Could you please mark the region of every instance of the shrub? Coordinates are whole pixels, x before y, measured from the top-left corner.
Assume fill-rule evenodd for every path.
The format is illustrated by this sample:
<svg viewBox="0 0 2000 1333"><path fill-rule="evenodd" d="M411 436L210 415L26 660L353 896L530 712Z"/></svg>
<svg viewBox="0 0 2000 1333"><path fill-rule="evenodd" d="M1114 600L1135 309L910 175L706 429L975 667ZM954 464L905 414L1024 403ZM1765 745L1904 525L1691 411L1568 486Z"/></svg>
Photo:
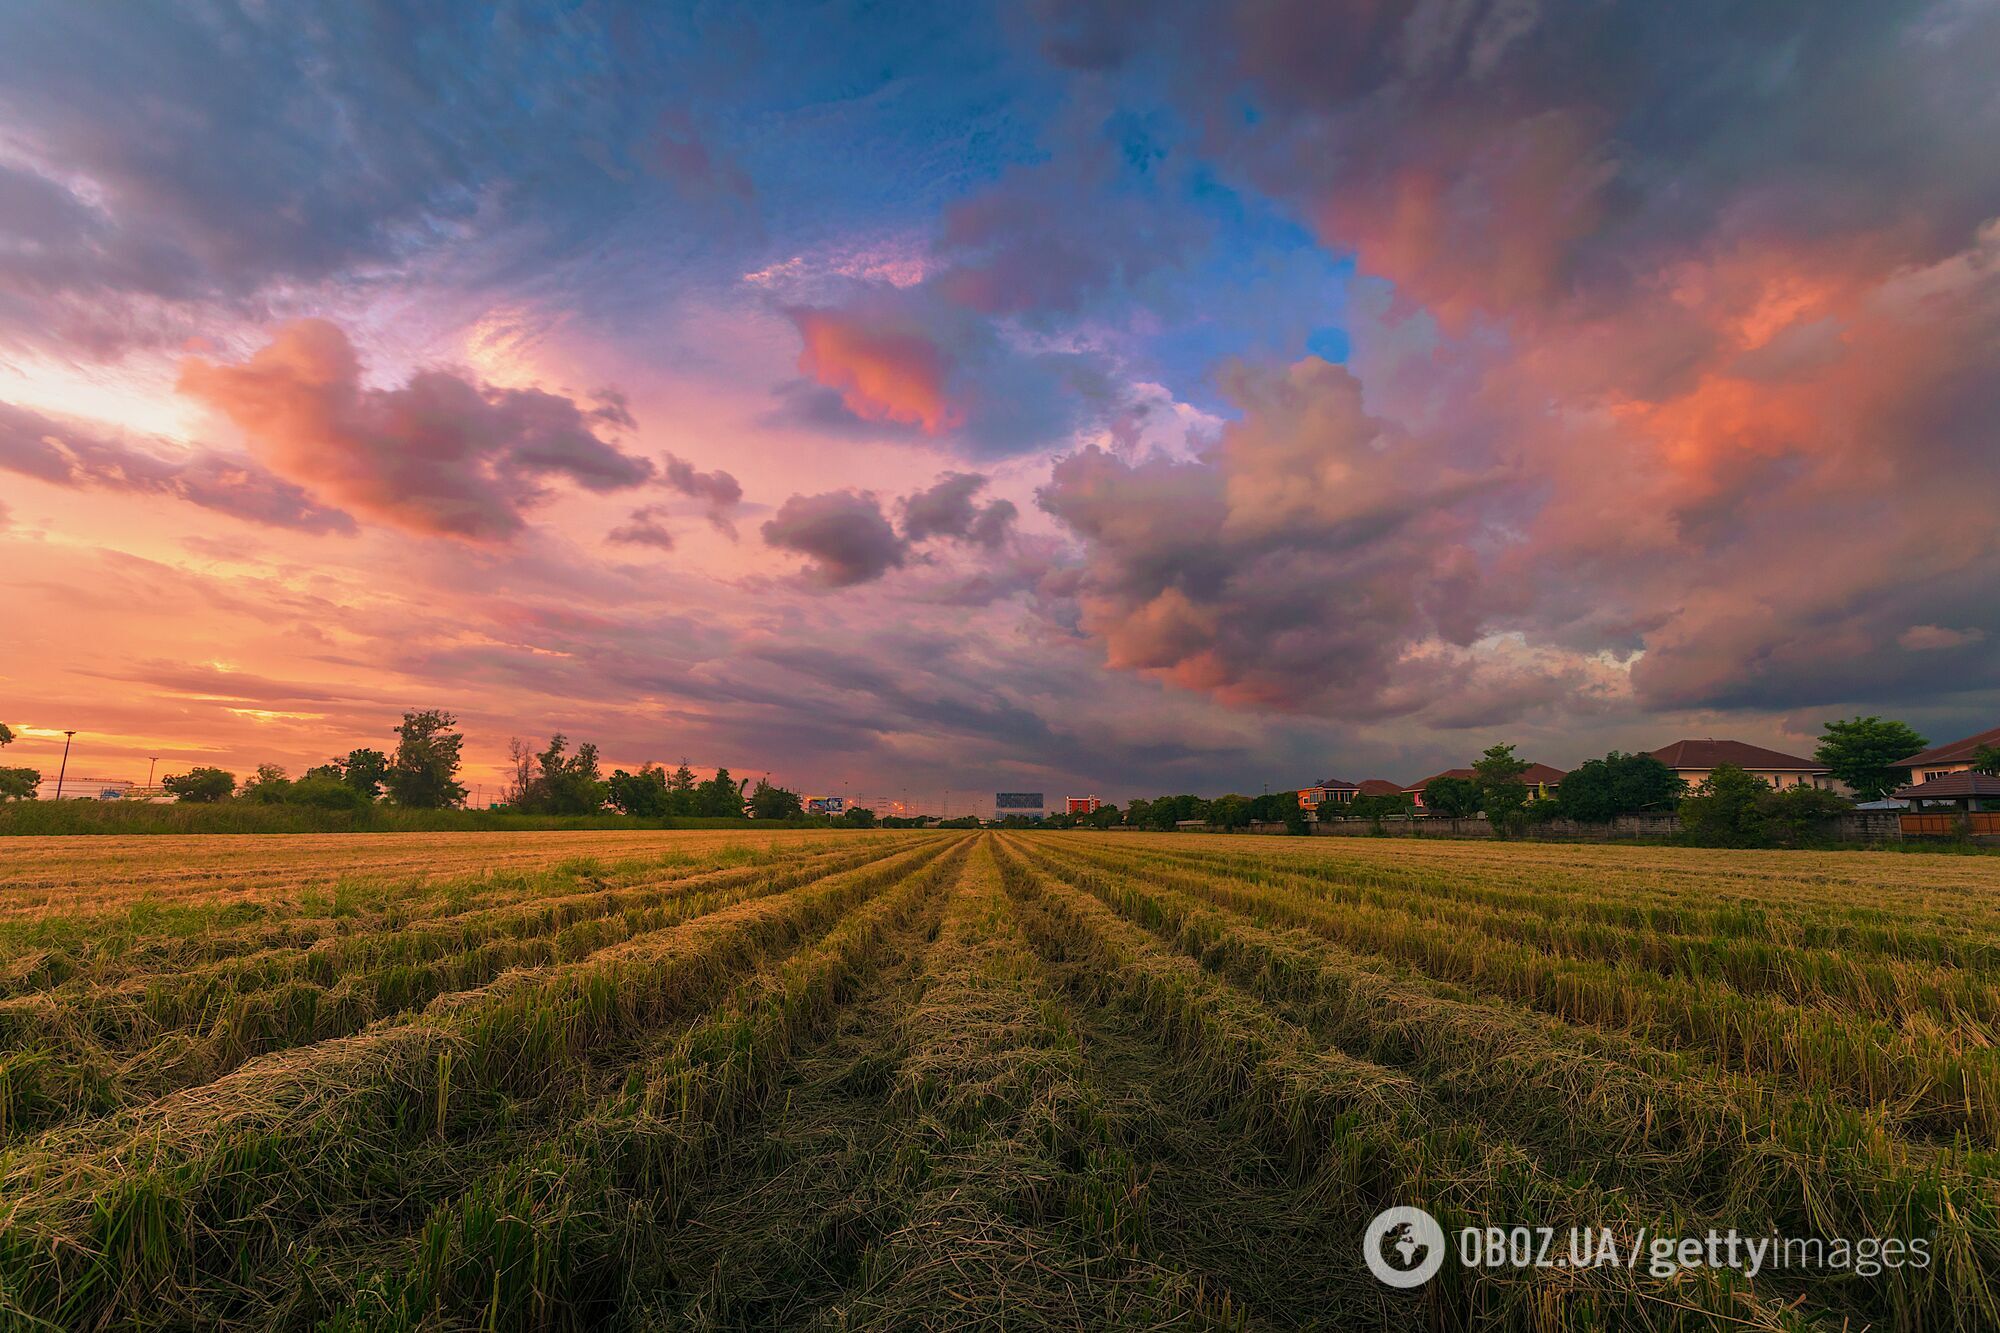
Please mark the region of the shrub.
<svg viewBox="0 0 2000 1333"><path fill-rule="evenodd" d="M233 795L236 783L233 773L211 766L195 767L186 774L168 776L162 780L162 788L184 803L216 803Z"/></svg>
<svg viewBox="0 0 2000 1333"><path fill-rule="evenodd" d="M1772 791L1768 783L1736 765L1726 764L1718 766L1694 793L1681 801L1679 808L1683 838L1698 845L1725 847L1754 847L1766 844L1768 838L1763 800Z"/></svg>
<svg viewBox="0 0 2000 1333"><path fill-rule="evenodd" d="M1759 807L1767 840L1774 839L1787 845L1797 845L1808 840L1828 823L1853 806L1849 800L1833 792L1817 788L1797 786L1774 792L1760 798Z"/></svg>

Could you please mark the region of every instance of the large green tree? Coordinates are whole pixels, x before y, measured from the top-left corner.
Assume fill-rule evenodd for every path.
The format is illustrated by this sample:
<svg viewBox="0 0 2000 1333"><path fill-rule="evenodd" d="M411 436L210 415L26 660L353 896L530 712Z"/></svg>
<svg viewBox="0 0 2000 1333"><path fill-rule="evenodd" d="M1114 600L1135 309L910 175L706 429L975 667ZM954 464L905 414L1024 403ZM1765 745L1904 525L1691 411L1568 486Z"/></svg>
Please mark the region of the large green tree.
<svg viewBox="0 0 2000 1333"><path fill-rule="evenodd" d="M607 783L607 801L626 815L641 818L661 818L667 814L669 793L666 773L661 767L648 763L635 774L619 769L614 771Z"/></svg>
<svg viewBox="0 0 2000 1333"><path fill-rule="evenodd" d="M1423 790L1423 801L1426 809L1439 816L1450 818L1471 817L1479 812L1481 796L1478 784L1473 780L1445 776L1433 779Z"/></svg>
<svg viewBox="0 0 2000 1333"><path fill-rule="evenodd" d="M604 805L608 785L601 776L597 748L592 742L579 745L573 754L568 751L568 737L556 732L544 750L532 756L525 782L516 781L521 789L509 798L513 808L529 813L575 816L595 813Z"/></svg>
<svg viewBox="0 0 2000 1333"><path fill-rule="evenodd" d="M798 793L772 784L766 777L758 780L752 791L749 801L751 816L758 819L779 820L800 818L803 814L803 801Z"/></svg>
<svg viewBox="0 0 2000 1333"><path fill-rule="evenodd" d="M1607 822L1619 815L1650 810L1669 810L1685 793L1685 782L1653 756L1612 751L1601 759L1587 760L1565 776L1556 787L1555 798L1559 813L1568 818L1588 822Z"/></svg>
<svg viewBox="0 0 2000 1333"><path fill-rule="evenodd" d="M373 802L380 797L390 766L389 757L379 749L363 747L354 749L339 763L341 780L367 802Z"/></svg>
<svg viewBox="0 0 2000 1333"><path fill-rule="evenodd" d="M1902 722L1869 715L1826 722L1814 757L1828 768L1834 777L1845 783L1861 801L1879 800L1910 780L1910 768L1895 763L1928 747L1927 739Z"/></svg>
<svg viewBox="0 0 2000 1333"><path fill-rule="evenodd" d="M439 709L405 713L403 722L395 729L400 740L384 781L395 804L415 808L439 808L460 806L468 791L457 779L464 738L455 729L458 722L453 714Z"/></svg>
<svg viewBox="0 0 2000 1333"><path fill-rule="evenodd" d="M694 792L694 813L705 818L741 818L743 813L742 787L725 768L718 768L713 777L697 786Z"/></svg>
<svg viewBox="0 0 2000 1333"><path fill-rule="evenodd" d="M1246 828L1252 821L1254 812L1252 799L1238 794L1227 794L1215 799L1209 806L1208 817L1210 822L1221 828Z"/></svg>

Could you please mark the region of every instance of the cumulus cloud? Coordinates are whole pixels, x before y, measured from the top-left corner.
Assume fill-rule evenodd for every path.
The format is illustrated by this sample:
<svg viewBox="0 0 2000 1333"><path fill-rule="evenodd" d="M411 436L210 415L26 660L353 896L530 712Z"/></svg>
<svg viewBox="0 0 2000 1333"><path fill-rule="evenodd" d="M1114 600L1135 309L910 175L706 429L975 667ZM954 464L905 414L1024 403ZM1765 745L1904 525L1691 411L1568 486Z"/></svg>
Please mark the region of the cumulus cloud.
<svg viewBox="0 0 2000 1333"><path fill-rule="evenodd" d="M1084 563L1073 593L1081 631L1101 641L1110 667L1141 671L1240 705L1292 710L1338 708L1347 715L1382 716L1412 711L1428 702L1420 686L1438 673L1405 659L1413 646L1436 640L1467 644L1479 633L1481 576L1467 504L1490 479L1460 473L1424 445L1366 414L1353 375L1316 357L1279 371L1237 367L1227 380L1243 411L1207 459L1127 461L1092 447L1059 461L1038 503L1082 542Z"/></svg>
<svg viewBox="0 0 2000 1333"><path fill-rule="evenodd" d="M611 492L635 487L654 476L651 462L624 452L598 433L619 423L566 397L537 390L492 387L443 369L418 372L404 387L384 390L363 385L358 354L339 327L318 319L291 322L245 363L230 366L192 357L181 368L180 390L230 417L273 470L358 513L421 534L489 541L507 539L524 527L524 514L548 496L547 482L560 477L593 492Z"/></svg>
<svg viewBox="0 0 2000 1333"><path fill-rule="evenodd" d="M1050 52L1079 66L1117 67L1142 50L1179 67L1178 101L1239 180L1292 203L1330 249L1352 252L1370 282L1351 326L1354 370L1379 415L1410 425L1436 465L1513 482L1454 503L1468 582L1430 581L1433 628L1449 642L1494 623L1573 654L1626 654L1640 707L1755 709L1914 697L1934 652L1960 653L1948 689L1973 693L2000 685L2000 660L1946 637L1999 633L2000 547L1984 497L2000 490L1990 423L2000 415L1991 351L2000 332L2000 196L1989 147L2000 121L1987 74L2000 50L2000 15L1940 3L1746 12L1721 3L1619 14L1576 3L1346 6L1277 2L1117 8L1077 19L1074 6L1047 4ZM1135 579L1094 555L1081 624L1105 626L1112 660L1166 664L1181 679L1241 683L1260 638L1275 661L1299 638L1290 624L1245 621L1241 602L1204 596L1197 577ZM1383 523L1393 550L1399 502L1348 488L1300 449L1286 465L1220 484L1230 532ZM1392 615L1376 627L1395 641L1413 629Z"/></svg>
<svg viewBox="0 0 2000 1333"><path fill-rule="evenodd" d="M883 513L876 495L868 492L840 491L790 497L761 528L763 538L772 546L802 554L810 559L809 577L821 586L839 588L870 581L905 563L907 548Z"/></svg>
<svg viewBox="0 0 2000 1333"><path fill-rule="evenodd" d="M904 498L900 503L903 535L911 542L921 542L936 537L947 537L992 550L1003 544L1019 511L1012 502L1000 497L979 504L975 499L988 483L988 478L982 474L948 472L931 487Z"/></svg>
<svg viewBox="0 0 2000 1333"><path fill-rule="evenodd" d="M742 498L742 489L735 477L723 471L700 472L691 463L669 453L664 458L660 474L661 483L674 492L702 502L709 523L733 538L736 534L732 514Z"/></svg>
<svg viewBox="0 0 2000 1333"><path fill-rule="evenodd" d="M247 459L205 451L153 452L131 445L106 427L53 418L12 404L0 403L0 468L64 487L164 496L260 524L311 533L344 533L356 530L351 516L318 503L304 490Z"/></svg>
<svg viewBox="0 0 2000 1333"><path fill-rule="evenodd" d="M949 398L946 382L954 367L949 352L920 329L878 314L801 308L789 312L802 340L799 370L839 393L846 410L862 420L913 426L932 436L963 425L964 410Z"/></svg>
<svg viewBox="0 0 2000 1333"><path fill-rule="evenodd" d="M675 542L672 532L664 523L667 513L666 506L648 505L633 509L625 523L611 529L607 534L607 540L618 544L647 546L663 551L673 549Z"/></svg>

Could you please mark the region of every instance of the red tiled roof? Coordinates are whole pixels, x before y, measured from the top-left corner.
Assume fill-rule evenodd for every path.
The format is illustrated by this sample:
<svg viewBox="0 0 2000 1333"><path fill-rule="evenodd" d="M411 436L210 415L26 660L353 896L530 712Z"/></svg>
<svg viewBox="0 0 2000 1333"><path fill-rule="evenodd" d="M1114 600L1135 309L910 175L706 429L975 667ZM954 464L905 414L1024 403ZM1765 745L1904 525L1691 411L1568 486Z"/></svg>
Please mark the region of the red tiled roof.
<svg viewBox="0 0 2000 1333"><path fill-rule="evenodd" d="M1925 782L1900 789L1893 794L1897 800L1951 799L1969 797L2000 798L2000 776L1968 772L1955 772Z"/></svg>
<svg viewBox="0 0 2000 1333"><path fill-rule="evenodd" d="M1711 770L1720 764L1732 764L1746 769L1772 771L1778 770L1824 773L1829 771L1826 766L1815 761L1734 740L1684 739L1649 753L1669 768Z"/></svg>
<svg viewBox="0 0 2000 1333"><path fill-rule="evenodd" d="M1532 786L1558 783L1566 774L1562 771L1541 763L1530 763L1519 779L1525 785ZM1472 768L1453 768L1434 775L1400 790L1404 792L1415 792L1423 790L1432 782L1445 777L1473 780L1478 776Z"/></svg>
<svg viewBox="0 0 2000 1333"><path fill-rule="evenodd" d="M1389 795L1400 795L1404 789L1398 784L1384 779L1368 779L1358 784L1358 794L1366 797Z"/></svg>
<svg viewBox="0 0 2000 1333"><path fill-rule="evenodd" d="M1423 790L1432 782L1446 777L1470 780L1476 776L1471 768L1451 768L1443 771L1401 789L1405 792L1418 792Z"/></svg>
<svg viewBox="0 0 2000 1333"><path fill-rule="evenodd" d="M1931 764L1969 762L1976 751L1985 746L2000 747L2000 726L1990 730L1953 742L1928 749L1897 762L1896 767L1919 767Z"/></svg>
<svg viewBox="0 0 2000 1333"><path fill-rule="evenodd" d="M1329 778L1320 781L1307 789L1332 790L1346 790L1351 791L1356 790L1356 784L1335 778Z"/></svg>

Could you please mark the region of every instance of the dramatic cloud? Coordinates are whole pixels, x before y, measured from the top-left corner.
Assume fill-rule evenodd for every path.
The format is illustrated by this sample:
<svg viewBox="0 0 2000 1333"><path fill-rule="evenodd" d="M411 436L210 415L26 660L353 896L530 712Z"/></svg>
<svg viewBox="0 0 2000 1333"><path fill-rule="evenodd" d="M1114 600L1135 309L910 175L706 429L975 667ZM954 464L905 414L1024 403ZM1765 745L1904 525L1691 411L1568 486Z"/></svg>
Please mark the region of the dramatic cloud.
<svg viewBox="0 0 2000 1333"><path fill-rule="evenodd" d="M357 512L418 533L488 541L507 538L523 528L525 512L547 497L546 481L560 477L597 493L633 488L652 477L653 465L606 442L597 431L620 424L623 408L614 404L594 414L568 398L536 390L494 388L443 370L419 372L400 390L365 388L358 357L343 331L326 321L304 320L285 326L271 343L242 365L218 365L195 357L181 371L180 390L229 416L274 470Z"/></svg>
<svg viewBox="0 0 2000 1333"><path fill-rule="evenodd" d="M906 559L906 546L884 515L873 493L841 491L815 495L793 495L760 529L767 544L804 555L813 562L809 572L811 579L825 587L845 587L879 578L891 568L900 567Z"/></svg>
<svg viewBox="0 0 2000 1333"><path fill-rule="evenodd" d="M1937 657L2000 630L1989 588L2000 579L1994 524L1968 496L2000 491L1993 348L2000 345L2000 182L1989 148L2000 122L1988 75L2000 50L2000 14L1954 5L1620 8L1568 3L1346 6L1276 3L1119 9L1081 20L1055 5L1046 49L1079 66L1116 69L1144 51L1179 65L1184 102L1239 180L1292 202L1330 248L1349 250L1390 292L1353 330L1353 366L1378 411L1423 435L1439 460L1481 477L1500 467L1519 482L1460 508L1483 581L1481 622L1575 654L1628 656L1640 702L1657 709L1767 708L1913 696L1920 684L1975 693L2000 685L2000 660L1971 661L1942 683ZM1116 661L1177 661L1178 678L1237 682L1243 671L1185 662L1237 622L1178 581L1119 614L1093 604ZM1228 488L1269 490L1252 508L1339 523L1338 486L1293 484L1284 470ZM1264 638L1273 661L1295 640L1283 622L1249 627L1245 644Z"/></svg>
<svg viewBox="0 0 2000 1333"><path fill-rule="evenodd" d="M1060 461L1038 500L1084 543L1085 563L1075 594L1082 631L1103 642L1108 666L1153 674L1235 704L1282 709L1337 707L1349 715L1380 716L1419 709L1434 671L1403 660L1420 644L1437 639L1468 645L1479 633L1480 572L1464 507L1481 479L1457 473L1422 445L1365 414L1357 382L1342 368L1311 358L1280 372L1236 368L1228 381L1244 412L1207 461L1125 461L1093 447Z"/></svg>
<svg viewBox="0 0 2000 1333"><path fill-rule="evenodd" d="M0 403L0 468L60 486L165 496L260 524L312 533L352 532L356 525L346 513L317 504L305 491L248 460L209 452L180 451L181 457L162 456L129 445L101 426L59 420L10 404Z"/></svg>
<svg viewBox="0 0 2000 1333"><path fill-rule="evenodd" d="M247 764L324 758L330 731L379 741L401 705L461 708L480 765L512 734L566 733L763 772L804 787L846 777L1105 790L1276 784L1341 772L1422 776L1503 739L1548 762L1715 733L1801 750L1832 710L1893 713L1939 737L1981 730L1999 705L2000 421L2000 9L1962 0L1647 4L1572 0L1175 0L683 13L671 6L220 4L139 7L113 25L88 6L0 6L0 390L0 470L9 480L10 689L30 713L124 734L122 755ZM83 671L114 640L169 664L229 663L210 698L164 667L113 691ZM763 541L712 541L754 512ZM616 384L632 395L509 389Z"/></svg>
<svg viewBox="0 0 2000 1333"><path fill-rule="evenodd" d="M935 485L900 501L903 534L910 542L921 542L934 537L948 537L992 550L1003 544L1018 512L1013 502L1000 498L977 504L976 496L988 485L988 478L977 473L946 473Z"/></svg>

